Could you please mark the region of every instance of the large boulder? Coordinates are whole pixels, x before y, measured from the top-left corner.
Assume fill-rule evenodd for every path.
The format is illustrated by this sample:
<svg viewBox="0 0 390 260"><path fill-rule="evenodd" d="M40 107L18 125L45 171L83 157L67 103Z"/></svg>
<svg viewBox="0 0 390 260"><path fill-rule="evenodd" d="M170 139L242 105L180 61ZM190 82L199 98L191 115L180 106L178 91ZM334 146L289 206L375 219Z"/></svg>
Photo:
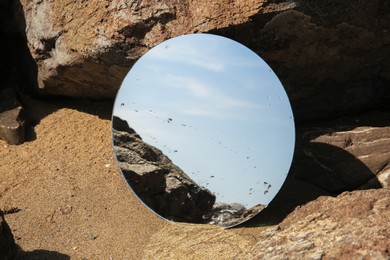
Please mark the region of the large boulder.
<svg viewBox="0 0 390 260"><path fill-rule="evenodd" d="M246 2L229 0L200 2L195 0L181 1L137 1L106 0L76 1L22 0L27 24L27 36L31 52L39 67L39 88L44 93L98 99L113 99L125 75L137 59L149 49L166 39L187 33L208 32L230 37L244 44L262 56L280 77L290 97L297 120L311 120L376 107L389 101L390 91L386 86L390 83L390 34L388 26L390 22L390 3L381 0L365 1L341 1L333 0L324 2L307 0L299 1L269 1L261 0Z"/></svg>
<svg viewBox="0 0 390 260"><path fill-rule="evenodd" d="M336 197L321 197L297 209L292 213L280 224L267 229L261 233L257 243L252 250L256 259L390 259L390 238L389 234L390 224L390 189L384 189L360 191L346 192Z"/></svg>
<svg viewBox="0 0 390 260"><path fill-rule="evenodd" d="M77 97L85 97L97 99L114 98L119 86L128 70L139 57L149 49L166 39L186 33L205 31L245 22L259 10L261 1L247 5L225 1L218 1L200 4L196 1L122 1L118 0L110 1L93 0L86 2L80 2L71 0L57 1L22 1L24 7L27 24L27 35L31 52L39 67L39 87L47 93Z"/></svg>

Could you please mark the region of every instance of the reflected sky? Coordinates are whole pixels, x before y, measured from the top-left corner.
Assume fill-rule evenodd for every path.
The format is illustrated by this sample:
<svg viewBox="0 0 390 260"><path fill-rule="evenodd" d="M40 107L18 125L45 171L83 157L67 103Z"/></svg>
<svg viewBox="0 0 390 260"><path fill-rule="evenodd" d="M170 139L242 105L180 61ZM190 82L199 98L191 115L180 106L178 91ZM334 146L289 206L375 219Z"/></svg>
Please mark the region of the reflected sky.
<svg viewBox="0 0 390 260"><path fill-rule="evenodd" d="M118 93L114 106L114 115L126 120L129 124L147 143L160 149L178 166L200 185L205 187L217 195L217 202L230 203L240 203L249 208L260 203L266 205L273 199L286 178L292 159L295 137L293 117L290 105L284 89L276 76L265 62L245 46L223 37L206 34L193 34L170 39L155 47L138 60L126 77Z"/></svg>

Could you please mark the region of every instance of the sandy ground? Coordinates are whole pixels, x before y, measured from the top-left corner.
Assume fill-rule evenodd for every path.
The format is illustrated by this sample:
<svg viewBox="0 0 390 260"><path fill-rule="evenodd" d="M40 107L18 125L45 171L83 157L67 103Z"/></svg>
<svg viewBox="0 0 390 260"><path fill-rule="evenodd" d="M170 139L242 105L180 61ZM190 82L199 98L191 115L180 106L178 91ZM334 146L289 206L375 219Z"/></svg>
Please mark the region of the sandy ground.
<svg viewBox="0 0 390 260"><path fill-rule="evenodd" d="M164 221L145 208L127 186L118 169L114 158L111 141L111 113L112 103L100 103L73 101L40 101L25 99L30 116L39 124L29 130L29 141L19 146L7 145L4 141L0 141L0 209L11 212L5 216L14 234L16 242L21 248L20 257L26 259L103 259L176 258L180 256L199 259L235 257L250 258L250 249L256 242L261 227L246 226L228 230L208 225L174 224Z"/></svg>

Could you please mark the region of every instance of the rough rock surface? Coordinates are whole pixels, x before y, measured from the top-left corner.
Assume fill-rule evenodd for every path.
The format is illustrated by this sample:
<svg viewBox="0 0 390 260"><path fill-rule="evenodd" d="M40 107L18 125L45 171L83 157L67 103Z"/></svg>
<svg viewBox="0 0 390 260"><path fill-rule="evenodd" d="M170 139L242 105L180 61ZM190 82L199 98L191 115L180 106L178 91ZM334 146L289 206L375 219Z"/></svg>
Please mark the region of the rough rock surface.
<svg viewBox="0 0 390 260"><path fill-rule="evenodd" d="M215 201L215 195L206 189L199 186L190 179L181 169L176 166L158 149L143 142L141 138L127 124L127 122L117 117L113 117L113 136L115 153L122 173L133 190L146 205L165 218L176 221L182 221L198 223L206 222L204 217L212 208Z"/></svg>
<svg viewBox="0 0 390 260"><path fill-rule="evenodd" d="M59 1L39 0L28 1L22 0L27 26L27 36L31 52L39 67L39 88L46 93L76 97L103 98L113 99L125 74L136 60L149 49L166 39L187 33L206 32L227 36L244 44L262 56L271 66L284 84L292 103L296 120L309 120L357 111L385 104L390 100L390 92L387 86L390 80L390 34L388 25L390 21L390 4L384 0L364 1L341 1L334 0L322 2L308 0L278 1L257 0L249 2L225 0L200 3L194 0L180 1L107 1L93 0L88 2L72 0Z"/></svg>
<svg viewBox="0 0 390 260"><path fill-rule="evenodd" d="M119 0L111 1L104 1L96 0L85 2L67 0L65 1L22 1L24 8L27 25L27 35L32 54L39 66L39 87L50 93L71 96L97 98L114 98L118 88L125 75L136 59L149 49L158 43L168 38L186 33L210 30L244 22L260 8L261 1L257 1L249 6L226 0L205 4L200 4L196 1L123 1Z"/></svg>
<svg viewBox="0 0 390 260"><path fill-rule="evenodd" d="M324 117L331 117L356 111L360 111L387 103L389 99L390 52L389 44L390 36L388 24L390 20L390 5L381 1L345 1L341 4L338 0L326 1L318 1L304 0L299 2L298 6L293 10L286 11L275 16L261 28L250 35L254 38L246 44L261 54L274 70L284 85L292 103L295 117L298 121L309 120L317 120ZM230 35L240 41L239 30L235 30ZM262 15L258 15L256 19L261 19Z"/></svg>
<svg viewBox="0 0 390 260"><path fill-rule="evenodd" d="M10 228L4 218L4 215L2 211L0 211L0 259L9 260L11 260L16 258L16 247L13 235L11 232Z"/></svg>
<svg viewBox="0 0 390 260"><path fill-rule="evenodd" d="M24 142L25 138L25 119L23 107L16 96L15 92L10 88L0 91L0 139L4 140L10 144L20 144Z"/></svg>
<svg viewBox="0 0 390 260"><path fill-rule="evenodd" d="M297 209L280 224L262 232L258 242L253 248L253 255L260 259L390 259L390 189L385 189L346 192L335 198L329 197L321 197Z"/></svg>
<svg viewBox="0 0 390 260"><path fill-rule="evenodd" d="M386 111L372 111L360 116L352 116L344 117L330 121L300 127L297 132L297 140L296 151L291 171L291 175L316 185L329 192L336 194L345 191L350 191L356 189L386 187L390 187L390 112Z"/></svg>
<svg viewBox="0 0 390 260"><path fill-rule="evenodd" d="M24 142L25 138L25 122L22 115L23 108L20 106L0 113L0 138L6 141L10 144L20 144Z"/></svg>

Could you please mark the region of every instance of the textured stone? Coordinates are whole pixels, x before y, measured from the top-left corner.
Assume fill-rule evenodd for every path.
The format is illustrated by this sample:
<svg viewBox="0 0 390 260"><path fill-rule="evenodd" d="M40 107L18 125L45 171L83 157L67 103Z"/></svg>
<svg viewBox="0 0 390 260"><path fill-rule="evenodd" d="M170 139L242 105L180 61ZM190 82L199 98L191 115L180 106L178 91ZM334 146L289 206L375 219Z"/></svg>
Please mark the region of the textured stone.
<svg viewBox="0 0 390 260"><path fill-rule="evenodd" d="M23 109L13 90L11 89L4 89L0 94L0 139L4 140L10 144L20 144L24 142L25 138L25 119L23 113Z"/></svg>
<svg viewBox="0 0 390 260"><path fill-rule="evenodd" d="M0 138L6 141L10 144L20 144L24 142L25 138L25 125L24 121L21 117L23 109L20 106L13 109L6 111L0 113Z"/></svg>
<svg viewBox="0 0 390 260"><path fill-rule="evenodd" d="M344 191L362 188L369 188L388 187L390 180L390 112L373 111L359 116L349 116L330 121L299 128L297 132L297 146L291 171L291 175L316 185L332 193L339 193Z"/></svg>
<svg viewBox="0 0 390 260"><path fill-rule="evenodd" d="M335 198L331 197L321 197L297 209L292 213L279 225L268 229L262 232L257 244L253 248L253 254L258 259L390 259L390 238L389 234L390 224L390 190L386 189L373 190L346 192Z"/></svg>
<svg viewBox="0 0 390 260"><path fill-rule="evenodd" d="M390 49L388 45L390 38L387 25L390 20L390 5L381 5L381 1L348 1L341 4L337 1L328 1L324 3L316 1L300 1L301 5L296 8L276 15L260 29L251 35L255 40L248 41L247 45L259 53L270 65L279 77L285 87L291 101L296 120L300 121L317 119L327 117L332 117L352 112L360 111L388 103L390 94L388 86L390 71ZM241 37L238 30L231 33L232 38L240 41ZM361 16L362 10L369 12ZM381 12L387 9L387 14Z"/></svg>
<svg viewBox="0 0 390 260"><path fill-rule="evenodd" d="M10 228L4 218L4 215L2 211L0 211L0 259L9 260L16 259L16 246L12 232L11 232Z"/></svg>
<svg viewBox="0 0 390 260"><path fill-rule="evenodd" d="M152 1L93 0L87 2L72 0L59 1L39 0L30 1L22 0L27 24L27 36L31 52L39 66L39 88L45 93L78 97L101 99L114 97L126 73L135 61L149 49L166 39L187 33L206 32L227 36L244 44L262 56L272 67L283 83L292 102L296 120L310 120L358 111L387 104L390 99L390 92L387 86L390 79L390 36L388 25L390 21L390 5L383 0L365 1L343 1L332 0L325 3L310 0L298 1L270 1L260 0L248 2L232 0L200 2L195 0L158 2Z"/></svg>
<svg viewBox="0 0 390 260"><path fill-rule="evenodd" d="M261 1L257 1L249 6L241 3L235 3L229 0L200 4L195 1L170 1L166 2L150 1L104 1L96 0L85 2L72 0L60 1L42 1L22 1L24 7L27 24L27 35L32 54L39 66L39 87L48 93L79 97L102 98L113 98L128 70L137 59L150 48L166 39L186 33L209 30L243 22L259 10Z"/></svg>

